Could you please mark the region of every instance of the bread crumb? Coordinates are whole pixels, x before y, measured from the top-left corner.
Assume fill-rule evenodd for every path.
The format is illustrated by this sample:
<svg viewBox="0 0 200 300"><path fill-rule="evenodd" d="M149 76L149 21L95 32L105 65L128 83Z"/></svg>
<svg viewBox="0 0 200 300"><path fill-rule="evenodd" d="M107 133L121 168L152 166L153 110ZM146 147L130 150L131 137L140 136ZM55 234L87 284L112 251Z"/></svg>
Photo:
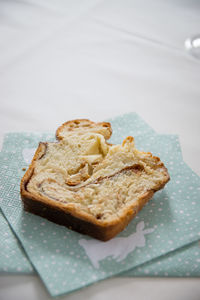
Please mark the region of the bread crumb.
<svg viewBox="0 0 200 300"><path fill-rule="evenodd" d="M25 166L23 169L22 167L22 171L26 171L26 170Z"/></svg>

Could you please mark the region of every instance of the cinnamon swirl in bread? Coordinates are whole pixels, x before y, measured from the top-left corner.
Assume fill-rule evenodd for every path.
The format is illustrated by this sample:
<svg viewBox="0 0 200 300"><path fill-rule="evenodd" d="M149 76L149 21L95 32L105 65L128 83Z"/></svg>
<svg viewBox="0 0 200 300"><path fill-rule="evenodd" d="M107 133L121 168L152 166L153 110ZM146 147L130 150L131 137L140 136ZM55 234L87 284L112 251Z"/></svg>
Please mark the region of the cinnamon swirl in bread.
<svg viewBox="0 0 200 300"><path fill-rule="evenodd" d="M67 227L81 233L86 234L103 241L109 240L124 229L132 219L145 204L153 195L156 191L160 190L170 179L167 169L158 157L152 156L152 154L139 151L134 147L134 138L129 136L125 139L121 145L114 145L107 142L112 133L110 122L95 123L85 119L78 119L65 123L57 129L56 134L57 142L41 142L27 171L21 181L21 195L24 205L24 210L38 215L56 223Z"/></svg>

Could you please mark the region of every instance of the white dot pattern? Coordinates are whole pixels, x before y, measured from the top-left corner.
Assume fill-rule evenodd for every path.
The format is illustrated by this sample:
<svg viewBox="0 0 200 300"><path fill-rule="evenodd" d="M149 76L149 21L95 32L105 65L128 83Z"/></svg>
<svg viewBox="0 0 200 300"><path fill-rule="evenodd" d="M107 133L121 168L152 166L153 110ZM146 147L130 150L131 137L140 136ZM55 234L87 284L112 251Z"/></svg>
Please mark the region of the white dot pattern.
<svg viewBox="0 0 200 300"><path fill-rule="evenodd" d="M168 253L195 241L199 240L199 206L200 178L182 161L181 152L177 136L163 136L154 134L139 117L126 115L112 121L114 135L111 142L120 143L125 136L134 134L137 147L142 150L152 152L163 160L168 168L171 178L165 189L158 192L139 214L119 236L123 237L128 236L135 231L136 225L141 221L145 221L145 228L155 228L153 232L146 237L146 247L137 248L128 255L125 260L118 262L112 257L108 257L101 261L99 269L94 268L84 250L78 242L82 235L69 230L36 216L24 212L22 206L19 194L19 184L23 173L22 168L27 166L22 157L22 149L36 147L39 140L46 140L46 134L8 134L5 139L3 149L0 156L1 170L0 194L2 210L21 242L33 264L51 294L55 296L71 291L99 280L133 268L134 272L143 272L146 276L155 275L169 276L174 265L174 255L167 257ZM186 277L197 273L200 263L199 250L194 243L195 261L187 258L183 255L177 256L185 261L185 268L181 269ZM19 271L24 267L16 264L16 269ZM167 260L157 259L165 255ZM190 265L195 265L193 274ZM91 238L84 236L85 240ZM141 136L142 131L146 133ZM133 272L131 276L136 276Z"/></svg>
<svg viewBox="0 0 200 300"><path fill-rule="evenodd" d="M183 247L168 254L155 259L140 266L134 268L120 275L122 276L127 277L147 276L170 277L183 277L183 273L185 277L199 277L200 267L200 247L199 242L195 242L189 245ZM199 258L195 259L195 256Z"/></svg>
<svg viewBox="0 0 200 300"><path fill-rule="evenodd" d="M17 273L22 272L26 274L27 273L33 273L33 269L25 253L20 246L18 241L17 239L12 232L5 218L4 218L2 213L0 213L0 235L1 239L0 244L0 272L10 273L8 272Z"/></svg>

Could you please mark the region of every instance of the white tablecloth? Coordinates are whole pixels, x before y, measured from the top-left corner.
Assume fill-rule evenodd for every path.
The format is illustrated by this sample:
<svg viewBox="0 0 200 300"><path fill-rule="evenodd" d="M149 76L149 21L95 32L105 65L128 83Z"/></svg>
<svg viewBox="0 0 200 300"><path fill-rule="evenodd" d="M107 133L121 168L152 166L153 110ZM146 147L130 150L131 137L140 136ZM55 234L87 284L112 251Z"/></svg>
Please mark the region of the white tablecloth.
<svg viewBox="0 0 200 300"><path fill-rule="evenodd" d="M151 0L147 1L141 0L56 0L1 0L0 5L0 138L1 142L6 131L53 131L66 120L82 117L100 121L126 112L135 111L139 114L159 133L179 133L184 159L195 172L200 176L200 140L199 136L200 126L200 60L195 59L185 50L184 43L187 38L200 33L200 0ZM67 296L64 299L130 299L199 299L200 287L198 279L160 279L118 278L104 281ZM49 299L47 292L36 276L0 276L0 298L5 300L27 298L31 300L40 299Z"/></svg>

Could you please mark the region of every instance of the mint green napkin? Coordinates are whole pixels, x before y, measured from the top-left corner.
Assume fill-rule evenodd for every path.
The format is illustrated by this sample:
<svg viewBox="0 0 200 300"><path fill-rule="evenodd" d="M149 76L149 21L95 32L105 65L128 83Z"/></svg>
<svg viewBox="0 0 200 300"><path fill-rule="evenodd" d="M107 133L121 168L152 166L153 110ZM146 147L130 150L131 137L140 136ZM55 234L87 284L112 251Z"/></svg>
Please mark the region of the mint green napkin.
<svg viewBox="0 0 200 300"><path fill-rule="evenodd" d="M200 181L198 176L191 171L182 160L177 136L158 136L154 135L136 136L136 144L139 149L151 150L155 155L159 155L169 169L171 180L163 191L158 192L155 196L121 234L113 240L117 244L119 237L124 238L124 245L126 238L132 236L134 246L131 252L127 253L123 260L124 248L115 253L116 258L112 258L113 252L107 252L108 256L104 257L97 253L93 257L94 251L88 250L91 238L71 231L46 220L23 211L19 194L19 183L23 173L22 169L26 164L24 158L31 150L37 146L38 140L46 140L46 135L8 134L5 139L3 149L0 157L1 169L1 206L2 210L22 244L28 256L50 293L54 296L66 293L94 282L120 273L143 264L191 243L199 239L199 197ZM119 248L108 243L99 242L98 248L105 247L109 249ZM121 142L120 134L117 139L114 135L112 141ZM131 135L130 122L126 132Z"/></svg>
<svg viewBox="0 0 200 300"><path fill-rule="evenodd" d="M157 258L149 262L143 264L130 270L120 274L119 276L130 277L146 276L155 277L200 277L200 246L199 242L195 242L171 252L168 254ZM0 234L1 238L0 249L1 256L0 257L0 272L8 273L25 274L32 274L34 270L23 249L19 243L18 239L14 236L13 232L8 224L7 220L4 218L2 212L0 215Z"/></svg>
<svg viewBox="0 0 200 300"><path fill-rule="evenodd" d="M130 277L184 277L200 277L200 247L199 242L194 242L167 254L167 255L162 256L123 273L119 276Z"/></svg>
<svg viewBox="0 0 200 300"><path fill-rule="evenodd" d="M0 248L0 273L6 272L7 273L33 273L34 270L25 253L19 242L13 232L7 221L3 215L0 208L0 235L1 239ZM131 123L130 127L131 129L131 134L134 136L141 134L154 134L154 130L139 116L135 113L131 113L120 116L113 119L112 122L114 130L113 135L114 137L118 135L118 130L121 136L126 137L127 124ZM31 160L34 153L33 149L30 151L24 151L24 161L27 165ZM54 135L47 133L44 138L54 139ZM39 142L39 138L36 142Z"/></svg>
<svg viewBox="0 0 200 300"><path fill-rule="evenodd" d="M14 234L7 221L0 210L0 272L9 273L25 273L23 274L33 273L33 269L30 262L27 257L17 238Z"/></svg>

